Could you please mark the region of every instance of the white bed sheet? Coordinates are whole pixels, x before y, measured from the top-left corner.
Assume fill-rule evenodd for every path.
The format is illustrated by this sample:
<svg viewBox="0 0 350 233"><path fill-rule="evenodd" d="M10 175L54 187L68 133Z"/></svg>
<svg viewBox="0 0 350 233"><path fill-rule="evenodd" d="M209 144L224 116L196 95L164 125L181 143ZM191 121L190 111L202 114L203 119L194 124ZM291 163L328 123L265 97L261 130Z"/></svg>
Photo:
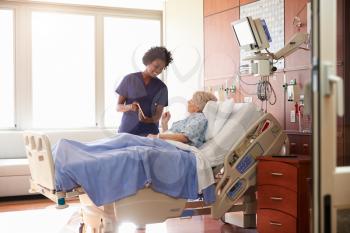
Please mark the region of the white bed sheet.
<svg viewBox="0 0 350 233"><path fill-rule="evenodd" d="M213 174L212 169L209 162L204 156L202 152L197 148L177 141L167 140L166 141L174 145L178 148L183 150L190 151L194 154L195 154L196 160L196 164L198 183L198 193L200 193L206 188L215 183Z"/></svg>

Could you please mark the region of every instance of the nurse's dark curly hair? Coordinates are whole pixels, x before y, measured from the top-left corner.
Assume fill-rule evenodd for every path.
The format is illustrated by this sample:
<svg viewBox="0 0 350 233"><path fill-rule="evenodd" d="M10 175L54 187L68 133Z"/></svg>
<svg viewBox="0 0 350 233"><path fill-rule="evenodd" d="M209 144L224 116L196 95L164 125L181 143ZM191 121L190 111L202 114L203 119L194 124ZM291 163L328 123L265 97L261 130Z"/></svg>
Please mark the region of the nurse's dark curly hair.
<svg viewBox="0 0 350 233"><path fill-rule="evenodd" d="M142 59L144 65L146 65L146 66L153 62L154 60L159 59L165 62L165 69L173 60L172 55L170 51L169 51L164 47L152 47L145 53Z"/></svg>

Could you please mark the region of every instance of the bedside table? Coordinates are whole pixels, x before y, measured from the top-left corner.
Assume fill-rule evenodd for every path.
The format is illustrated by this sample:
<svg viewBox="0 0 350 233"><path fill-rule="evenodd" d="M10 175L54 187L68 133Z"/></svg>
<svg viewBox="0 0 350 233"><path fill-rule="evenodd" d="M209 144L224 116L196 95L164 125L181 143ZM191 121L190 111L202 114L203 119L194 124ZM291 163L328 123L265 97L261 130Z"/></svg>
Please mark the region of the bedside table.
<svg viewBox="0 0 350 233"><path fill-rule="evenodd" d="M311 153L312 139L312 134L309 132L301 132L297 131L285 130L284 132L286 133L289 139L290 143L290 153L293 154L297 154L308 155Z"/></svg>
<svg viewBox="0 0 350 233"><path fill-rule="evenodd" d="M310 202L311 192L310 188L311 166L310 156L302 155L295 157L277 157L265 156L258 158L259 162L257 166L257 194L258 198L257 223L257 228L259 233L306 233L310 232Z"/></svg>

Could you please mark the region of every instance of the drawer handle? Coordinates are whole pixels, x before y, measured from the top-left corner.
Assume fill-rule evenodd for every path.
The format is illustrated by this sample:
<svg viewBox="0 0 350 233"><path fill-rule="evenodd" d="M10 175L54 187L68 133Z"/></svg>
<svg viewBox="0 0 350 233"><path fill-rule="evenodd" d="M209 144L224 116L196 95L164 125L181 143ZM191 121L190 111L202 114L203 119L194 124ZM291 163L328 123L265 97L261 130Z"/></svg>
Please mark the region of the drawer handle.
<svg viewBox="0 0 350 233"><path fill-rule="evenodd" d="M276 222L270 221L270 225L278 226L282 226L282 224L278 222Z"/></svg>
<svg viewBox="0 0 350 233"><path fill-rule="evenodd" d="M270 197L271 200L277 201L281 201L284 199L281 197Z"/></svg>
<svg viewBox="0 0 350 233"><path fill-rule="evenodd" d="M273 172L270 174L273 176L283 176L283 173Z"/></svg>

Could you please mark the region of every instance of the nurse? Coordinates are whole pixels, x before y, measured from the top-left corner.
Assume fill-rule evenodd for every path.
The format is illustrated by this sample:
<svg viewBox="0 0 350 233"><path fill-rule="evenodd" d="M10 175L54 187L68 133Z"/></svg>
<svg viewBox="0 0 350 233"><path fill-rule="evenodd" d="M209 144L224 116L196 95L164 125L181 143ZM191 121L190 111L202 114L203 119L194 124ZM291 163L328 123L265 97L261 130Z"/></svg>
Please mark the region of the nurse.
<svg viewBox="0 0 350 233"><path fill-rule="evenodd" d="M119 112L123 112L123 114L120 126L118 130L119 133L128 133L142 136L146 136L149 134L159 134L159 121L163 111L164 107L168 106L168 92L167 87L157 76L173 61L171 53L164 47L153 47L144 54L142 59L143 63L146 67L144 71L129 74L125 76L116 90L116 92L119 96L117 110Z"/></svg>

